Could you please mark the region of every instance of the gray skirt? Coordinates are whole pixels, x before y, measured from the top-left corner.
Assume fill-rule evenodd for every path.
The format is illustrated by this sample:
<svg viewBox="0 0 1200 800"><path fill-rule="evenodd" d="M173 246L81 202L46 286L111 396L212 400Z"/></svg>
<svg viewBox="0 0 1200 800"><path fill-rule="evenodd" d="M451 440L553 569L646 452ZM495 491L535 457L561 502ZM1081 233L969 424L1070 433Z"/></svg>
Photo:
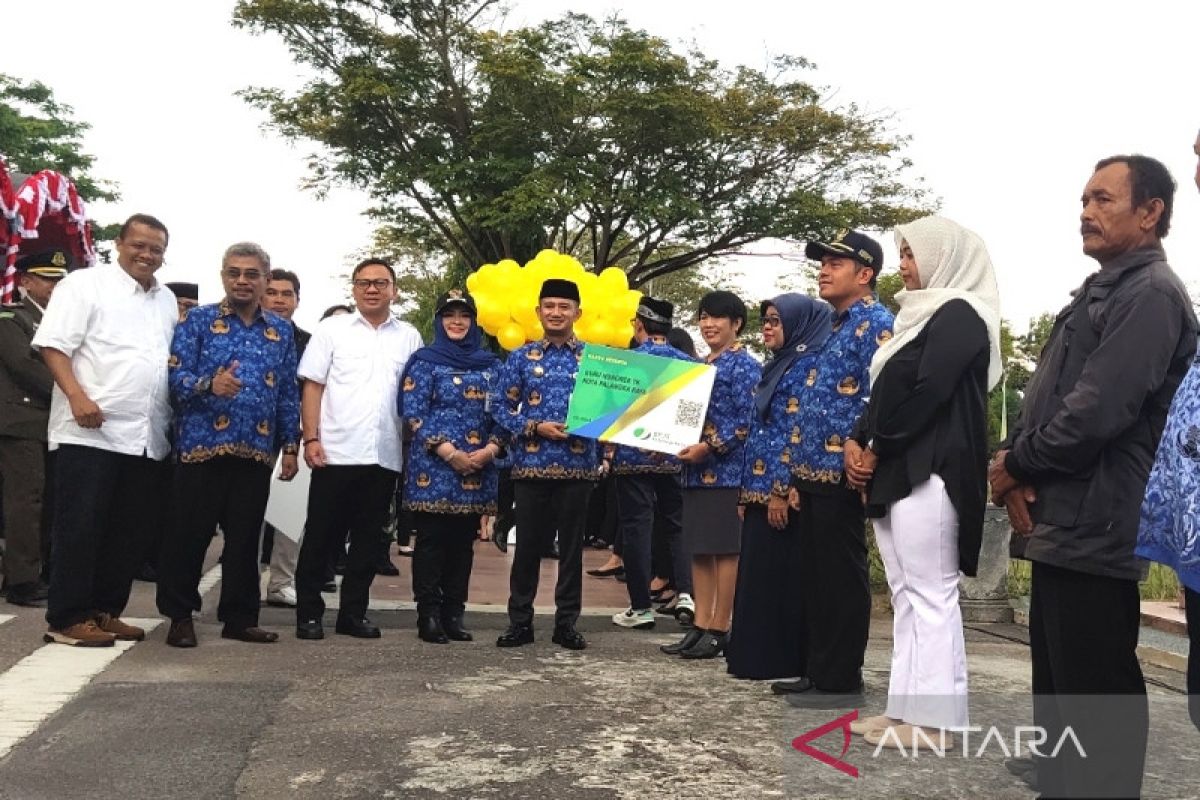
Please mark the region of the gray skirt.
<svg viewBox="0 0 1200 800"><path fill-rule="evenodd" d="M739 488L686 488L682 490L683 504L683 533L685 550L693 555L736 555L740 553L741 537L741 522L737 514L737 506L740 492Z"/></svg>

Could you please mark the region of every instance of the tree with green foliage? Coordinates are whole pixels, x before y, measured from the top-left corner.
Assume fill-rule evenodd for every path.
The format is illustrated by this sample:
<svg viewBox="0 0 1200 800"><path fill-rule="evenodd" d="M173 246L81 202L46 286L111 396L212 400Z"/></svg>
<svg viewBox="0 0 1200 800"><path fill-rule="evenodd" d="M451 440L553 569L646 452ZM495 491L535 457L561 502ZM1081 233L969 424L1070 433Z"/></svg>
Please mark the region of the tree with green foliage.
<svg viewBox="0 0 1200 800"><path fill-rule="evenodd" d="M618 264L635 287L771 237L807 240L848 225L886 228L911 217L924 196L908 177L903 138L890 134L887 120L865 114L854 106L832 107L818 88L800 78L809 65L800 58L780 58L769 73L744 67L729 70L694 50L680 51L666 41L614 18L601 23L578 13L531 27L502 31L489 26L499 0L240 0L233 23L256 33L276 33L313 77L298 92L249 88L243 98L268 113L269 126L289 140L315 143L309 184L319 191L340 183L368 191L376 218L399 228L428 251L449 254L471 268L508 257L523 263L545 246L580 255L595 268Z"/></svg>
<svg viewBox="0 0 1200 800"><path fill-rule="evenodd" d="M0 73L0 153L6 158L10 170L31 174L47 168L71 178L83 200L115 200L118 196L112 183L94 177L90 172L95 158L83 152L82 137L91 125L74 119L72 108L55 100L52 90L38 80L28 82Z"/></svg>

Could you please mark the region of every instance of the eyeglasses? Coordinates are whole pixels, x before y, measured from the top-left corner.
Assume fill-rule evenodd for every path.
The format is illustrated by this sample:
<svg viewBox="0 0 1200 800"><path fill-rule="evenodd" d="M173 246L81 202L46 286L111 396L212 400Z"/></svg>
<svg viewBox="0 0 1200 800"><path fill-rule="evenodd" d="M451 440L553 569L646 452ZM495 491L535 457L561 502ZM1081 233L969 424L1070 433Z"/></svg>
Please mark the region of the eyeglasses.
<svg viewBox="0 0 1200 800"><path fill-rule="evenodd" d="M250 269L242 270L237 268L229 267L222 270L222 274L227 278L231 280L236 280L243 277L247 280L252 282L259 280L264 276L262 271L255 269Z"/></svg>
<svg viewBox="0 0 1200 800"><path fill-rule="evenodd" d="M393 283L391 279L356 279L352 280L353 287L361 290L365 290L371 287L381 290L388 288Z"/></svg>
<svg viewBox="0 0 1200 800"><path fill-rule="evenodd" d="M768 316L761 319L761 327L765 328L768 327L778 327L782 325L781 317L775 316Z"/></svg>

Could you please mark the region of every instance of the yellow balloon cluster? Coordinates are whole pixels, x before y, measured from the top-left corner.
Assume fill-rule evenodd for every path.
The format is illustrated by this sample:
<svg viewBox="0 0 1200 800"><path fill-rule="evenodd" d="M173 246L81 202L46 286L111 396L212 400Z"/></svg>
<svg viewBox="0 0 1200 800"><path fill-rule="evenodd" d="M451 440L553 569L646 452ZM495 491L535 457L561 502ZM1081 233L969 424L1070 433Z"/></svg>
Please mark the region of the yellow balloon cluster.
<svg viewBox="0 0 1200 800"><path fill-rule="evenodd" d="M477 306L477 318L481 327L496 338L506 350L513 350L545 335L536 313L542 281L550 278L571 280L579 287L582 314L574 328L576 337L586 342L623 348L627 347L633 334L632 322L643 293L629 289L626 273L618 267L609 267L597 274L587 271L577 259L550 249L541 251L523 267L509 258L494 264L485 264L467 278L466 285Z"/></svg>

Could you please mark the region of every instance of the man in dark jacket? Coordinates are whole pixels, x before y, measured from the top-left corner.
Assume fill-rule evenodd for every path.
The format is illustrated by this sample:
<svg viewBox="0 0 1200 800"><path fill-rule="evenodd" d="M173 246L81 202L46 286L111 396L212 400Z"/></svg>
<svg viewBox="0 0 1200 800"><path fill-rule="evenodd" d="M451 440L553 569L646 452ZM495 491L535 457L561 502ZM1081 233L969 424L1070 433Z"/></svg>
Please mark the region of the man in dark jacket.
<svg viewBox="0 0 1200 800"><path fill-rule="evenodd" d="M1161 244L1169 229L1175 183L1161 162L1142 156L1118 156L1100 161L1082 196L1081 230L1084 253L1100 263L1058 317L1025 394L1019 427L988 468L994 502L1006 505L1023 556L1033 562L1030 626L1035 724L1046 729L1049 743L1057 742L1068 725L1081 743L1086 759L1073 747L1061 748L1058 758L1038 760L1037 787L1046 797L1132 797L1140 794L1148 729L1148 714L1144 682L1136 654L1140 621L1138 583L1145 569L1134 553L1141 501L1171 401L1195 354L1197 323L1185 288L1167 263Z"/></svg>
<svg viewBox="0 0 1200 800"><path fill-rule="evenodd" d="M53 380L49 371L30 343L56 285L67 273L70 259L65 251L56 249L23 256L16 264L23 296L22 302L0 308L0 437L0 472L3 476L3 503L6 543L4 567L8 603L39 608L46 604L47 588L41 579L43 553L48 551L48 520L45 514L47 427Z"/></svg>

